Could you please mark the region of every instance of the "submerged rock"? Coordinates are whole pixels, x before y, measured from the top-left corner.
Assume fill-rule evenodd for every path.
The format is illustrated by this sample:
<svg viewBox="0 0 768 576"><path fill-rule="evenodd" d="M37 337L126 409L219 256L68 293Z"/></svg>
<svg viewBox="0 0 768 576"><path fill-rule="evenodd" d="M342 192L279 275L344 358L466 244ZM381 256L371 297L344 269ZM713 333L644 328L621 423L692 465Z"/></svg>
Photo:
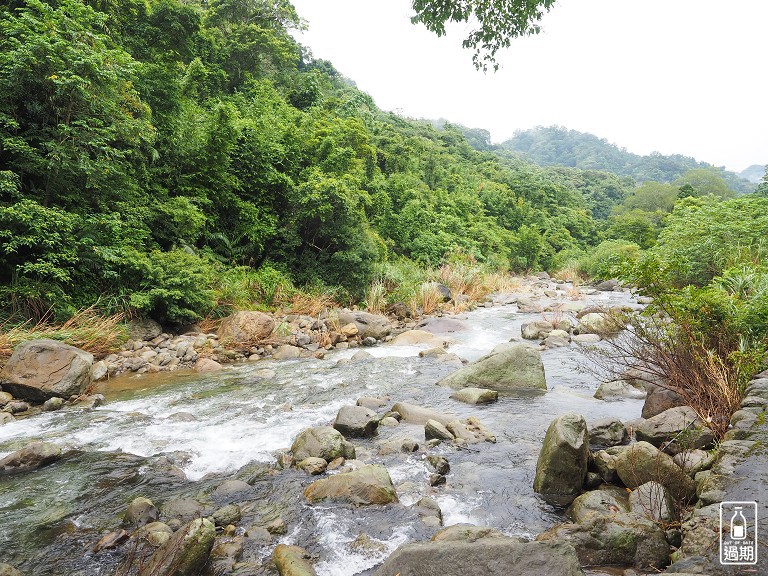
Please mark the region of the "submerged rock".
<svg viewBox="0 0 768 576"><path fill-rule="evenodd" d="M39 468L52 463L58 460L62 457L62 450L58 445L46 442L34 442L0 460L0 474L6 474L23 472Z"/></svg>
<svg viewBox="0 0 768 576"><path fill-rule="evenodd" d="M589 454L586 422L581 415L569 413L555 419L548 428L537 463L534 490L541 495L544 500L553 505L564 506L570 504L581 492L587 470Z"/></svg>
<svg viewBox="0 0 768 576"><path fill-rule="evenodd" d="M66 398L83 393L92 381L93 355L85 351L58 341L45 339L27 341L17 346L13 354L0 373L0 382L5 390L17 398L38 402L42 402L54 396Z"/></svg>
<svg viewBox="0 0 768 576"><path fill-rule="evenodd" d="M380 465L368 465L354 471L334 475L314 482L305 489L304 495L311 504L326 500L345 502L358 506L376 504L387 504L399 501L396 492L386 468Z"/></svg>
<svg viewBox="0 0 768 576"><path fill-rule="evenodd" d="M439 381L438 385L459 389L470 387L485 388L498 391L533 390L547 390L544 368L539 351L526 345L505 343L497 346L491 353L445 377Z"/></svg>

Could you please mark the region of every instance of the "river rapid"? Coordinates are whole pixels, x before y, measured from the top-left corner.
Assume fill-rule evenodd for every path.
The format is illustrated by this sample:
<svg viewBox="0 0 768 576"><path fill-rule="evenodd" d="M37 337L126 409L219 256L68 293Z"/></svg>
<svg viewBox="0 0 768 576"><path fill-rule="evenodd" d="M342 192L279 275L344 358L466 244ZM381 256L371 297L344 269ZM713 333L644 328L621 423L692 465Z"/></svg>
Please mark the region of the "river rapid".
<svg viewBox="0 0 768 576"><path fill-rule="evenodd" d="M642 400L606 402L592 398L599 382L584 366L588 363L576 345L543 351L548 393L500 396L498 403L473 407L448 398L452 391L434 383L457 368L456 364L417 355L424 347L383 345L364 349L374 357L338 364L339 359L351 357L357 350L330 351L324 359L266 360L229 366L222 371L204 374L174 373L115 379L102 386L106 404L95 409L73 407L12 422L0 428L0 458L35 440L54 442L71 451L60 462L28 474L0 477L0 561L13 564L27 575L124 575L130 541L118 550L93 552L93 545L106 533L120 528L123 511L135 496L149 496L160 509L171 500L189 498L203 505L205 514L233 501L241 505L240 531L282 517L288 530L269 543L246 539L242 560L226 574L275 574L268 561L277 542L301 545L315 556L318 576L366 575L402 543L430 538L438 529L425 524L411 505L426 495L439 503L445 525L466 523L497 528L506 534L530 538L563 520L563 512L538 499L532 488L536 462L546 428L555 417L566 412L580 412L588 421L610 416L629 421L640 416ZM463 418L476 415L498 440L459 448L445 443L427 452L445 456L452 466L444 486L430 487L424 447L413 453L380 454L381 445L408 437L424 445L424 426L380 427L377 436L369 440L353 439L360 460L387 466L401 504L356 508L336 504L308 506L302 491L315 478L296 470L276 470L276 457L304 428L331 424L339 408L363 396L389 397L392 402L409 402ZM495 345L520 336L522 323L542 318L540 314L522 314L513 305L484 308L458 316L467 329L443 335L451 340L448 350L471 362L492 350ZM608 306L634 303L629 293L607 292L584 297L584 303ZM253 487L233 500L213 493L218 485L231 478L244 480ZM362 533L369 537L363 546L354 543Z"/></svg>

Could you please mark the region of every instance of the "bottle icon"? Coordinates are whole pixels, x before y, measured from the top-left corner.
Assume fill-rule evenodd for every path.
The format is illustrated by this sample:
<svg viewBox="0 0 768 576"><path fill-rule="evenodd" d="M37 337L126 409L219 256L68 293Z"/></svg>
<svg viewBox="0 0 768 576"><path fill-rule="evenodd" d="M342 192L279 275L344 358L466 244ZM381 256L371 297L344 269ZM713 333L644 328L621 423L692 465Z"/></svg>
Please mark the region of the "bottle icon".
<svg viewBox="0 0 768 576"><path fill-rule="evenodd" d="M731 538L735 540L742 540L747 538L747 525L746 520L742 512L742 507L735 507L735 511L731 520Z"/></svg>

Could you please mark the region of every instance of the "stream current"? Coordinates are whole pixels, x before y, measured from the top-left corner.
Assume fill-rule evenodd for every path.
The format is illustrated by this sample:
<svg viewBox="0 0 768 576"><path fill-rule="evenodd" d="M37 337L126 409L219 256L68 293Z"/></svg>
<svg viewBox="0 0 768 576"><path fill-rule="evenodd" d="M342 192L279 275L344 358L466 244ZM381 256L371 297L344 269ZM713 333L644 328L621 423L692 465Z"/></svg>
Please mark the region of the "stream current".
<svg viewBox="0 0 768 576"><path fill-rule="evenodd" d="M242 561L230 574L273 574L267 562L277 542L301 545L315 556L318 576L367 575L403 542L429 539L437 529L425 525L411 506L426 495L439 503L445 526L464 523L497 528L506 534L530 538L563 520L562 511L547 505L531 489L538 455L546 428L557 415L577 411L589 421L610 416L626 421L639 417L642 400L606 402L592 398L599 383L584 367L587 361L576 345L543 351L548 393L500 396L496 404L472 407L448 398L453 391L434 384L457 367L417 355L424 347L384 345L364 349L375 358L337 365L338 359L351 357L357 350L333 351L322 360L261 361L230 366L219 372L202 374L178 373L115 379L102 385L106 403L95 409L73 407L12 422L0 427L0 458L35 440L54 442L69 450L67 456L55 464L27 474L0 477L0 562L12 563L27 575L110 575L124 573L126 550L92 552L93 545L107 532L120 528L122 514L135 496L149 496L162 512L164 503L189 497L202 504L206 514L231 501L241 504L241 527L260 526L280 516L289 530L269 544L246 540ZM355 403L360 396L389 396L391 404L403 400L462 418L475 415L496 437L497 443L474 444L463 450L444 444L428 451L445 456L452 466L444 486L430 487L424 447L413 453L380 455L380 444L407 437L424 444L423 426L380 427L377 436L368 440L353 439L360 460L387 466L401 504L356 508L338 504L308 506L302 491L315 478L296 470L274 471L277 451L289 448L296 435L307 427L331 424L340 406ZM471 362L521 333L521 324L541 318L541 314L520 314L514 305L481 309L459 316L467 330L443 335L452 341L447 350ZM215 488L231 477L247 481L253 489L232 500L214 494ZM585 296L584 303L608 306L633 303L629 294L613 292ZM369 537L367 546L352 545L361 533Z"/></svg>

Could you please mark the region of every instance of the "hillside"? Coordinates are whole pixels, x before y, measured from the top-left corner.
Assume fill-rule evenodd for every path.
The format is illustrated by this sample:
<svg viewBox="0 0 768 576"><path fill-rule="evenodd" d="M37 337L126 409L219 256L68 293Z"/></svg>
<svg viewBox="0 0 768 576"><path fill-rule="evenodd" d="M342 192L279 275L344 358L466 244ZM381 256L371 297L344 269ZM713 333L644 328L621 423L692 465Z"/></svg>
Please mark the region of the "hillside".
<svg viewBox="0 0 768 576"><path fill-rule="evenodd" d="M500 144L499 148L516 152L541 165L557 165L588 169L606 170L621 176L629 176L639 183L650 181L669 183L677 179L690 169L703 168L713 168L712 165L681 155L664 155L657 153L643 156L632 153L592 134L580 132L556 126L538 127L516 133L514 137ZM738 193L748 193L754 190L754 180L747 180L733 172L721 168L713 167L720 171L729 188Z"/></svg>

